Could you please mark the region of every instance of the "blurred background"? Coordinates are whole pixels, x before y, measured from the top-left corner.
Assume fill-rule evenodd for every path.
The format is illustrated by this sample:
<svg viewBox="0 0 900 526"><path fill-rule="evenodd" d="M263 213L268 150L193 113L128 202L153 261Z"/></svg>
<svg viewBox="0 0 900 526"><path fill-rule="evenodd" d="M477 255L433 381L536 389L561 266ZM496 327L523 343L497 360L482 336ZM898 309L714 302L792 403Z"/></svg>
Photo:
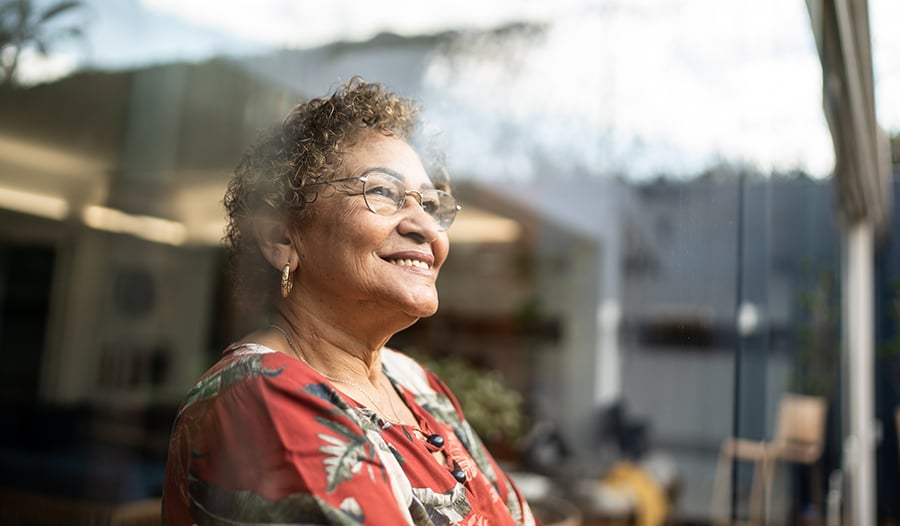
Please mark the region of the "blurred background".
<svg viewBox="0 0 900 526"><path fill-rule="evenodd" d="M897 524L900 520L900 252L900 220L894 206L900 163L900 4L893 0L522 0L517 2L309 0L1 0L0 11L0 402L0 519L5 524L157 524L168 434L178 403L196 378L247 325L234 315L222 248L224 187L244 147L295 104L358 75L421 101L430 148L442 153L463 209L449 233L453 249L439 279L440 311L392 339L391 345L428 361L457 391L473 423L549 524Z"/></svg>

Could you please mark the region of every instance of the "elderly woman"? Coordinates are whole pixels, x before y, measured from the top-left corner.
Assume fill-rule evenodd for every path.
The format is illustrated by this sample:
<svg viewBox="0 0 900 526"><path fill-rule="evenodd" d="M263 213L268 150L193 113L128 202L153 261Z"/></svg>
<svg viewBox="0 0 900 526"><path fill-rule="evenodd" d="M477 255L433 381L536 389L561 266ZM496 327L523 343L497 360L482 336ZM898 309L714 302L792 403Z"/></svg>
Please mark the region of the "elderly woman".
<svg viewBox="0 0 900 526"><path fill-rule="evenodd" d="M384 346L393 334L436 312L438 297L435 281L449 250L447 232L459 208L444 179L432 179L408 141L416 119L414 105L376 85L355 78L329 97L311 100L293 109L281 125L266 134L244 155L224 199L229 218L227 236L239 298L253 313L266 315L259 328L231 346L188 394L177 417L170 444L163 504L166 525L229 524L535 525L529 506L473 433L452 393L439 379L410 358Z"/></svg>

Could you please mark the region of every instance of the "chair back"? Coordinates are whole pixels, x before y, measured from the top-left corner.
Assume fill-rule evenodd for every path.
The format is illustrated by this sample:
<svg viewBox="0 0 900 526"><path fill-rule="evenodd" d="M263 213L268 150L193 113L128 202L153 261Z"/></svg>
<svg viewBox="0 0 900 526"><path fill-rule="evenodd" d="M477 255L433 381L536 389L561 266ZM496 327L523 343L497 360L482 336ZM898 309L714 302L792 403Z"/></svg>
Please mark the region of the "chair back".
<svg viewBox="0 0 900 526"><path fill-rule="evenodd" d="M780 404L776 435L774 441L781 450L781 456L791 459L797 462L812 462L816 460L823 450L827 407L826 400L822 397L788 393L784 395Z"/></svg>

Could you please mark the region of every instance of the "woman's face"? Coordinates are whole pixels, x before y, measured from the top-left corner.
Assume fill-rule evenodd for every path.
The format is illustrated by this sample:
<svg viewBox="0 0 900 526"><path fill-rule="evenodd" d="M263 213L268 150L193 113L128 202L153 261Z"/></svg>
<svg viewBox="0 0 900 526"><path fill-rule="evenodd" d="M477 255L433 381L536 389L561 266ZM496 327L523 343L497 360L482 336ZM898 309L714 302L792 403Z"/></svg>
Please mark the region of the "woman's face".
<svg viewBox="0 0 900 526"><path fill-rule="evenodd" d="M300 263L294 278L297 297L304 302L312 301L338 315L353 317L375 312L386 317L399 314L413 319L434 314L439 306L435 280L449 250L447 234L439 230L435 220L424 211L413 197L408 197L404 205L396 214L389 216L375 214L369 210L362 195L363 183L358 181L335 183L334 191L323 187L310 214L298 233ZM345 154L342 170L334 179L359 176L379 168L396 175L403 181L407 190L431 188L432 184L418 156L405 141L375 134Z"/></svg>

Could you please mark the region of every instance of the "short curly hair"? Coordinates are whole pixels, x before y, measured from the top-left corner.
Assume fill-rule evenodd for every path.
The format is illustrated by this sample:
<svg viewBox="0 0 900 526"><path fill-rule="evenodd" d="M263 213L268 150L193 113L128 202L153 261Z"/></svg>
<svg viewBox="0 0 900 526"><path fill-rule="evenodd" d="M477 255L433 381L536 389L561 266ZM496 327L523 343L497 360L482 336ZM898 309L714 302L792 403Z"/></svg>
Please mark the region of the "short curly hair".
<svg viewBox="0 0 900 526"><path fill-rule="evenodd" d="M294 107L280 124L265 131L243 155L228 186L224 201L228 221L224 240L230 256L229 261L233 288L240 306L264 316L270 314L278 289L279 272L271 267L261 254L253 228L253 219L262 210L273 210L284 214L285 219L297 224L302 221L308 206L316 200L318 186L313 185L335 178L341 167L343 155L362 140L374 133L409 141L418 123L418 107L412 100L398 96L377 83L369 83L356 76L328 96L309 100Z"/></svg>

